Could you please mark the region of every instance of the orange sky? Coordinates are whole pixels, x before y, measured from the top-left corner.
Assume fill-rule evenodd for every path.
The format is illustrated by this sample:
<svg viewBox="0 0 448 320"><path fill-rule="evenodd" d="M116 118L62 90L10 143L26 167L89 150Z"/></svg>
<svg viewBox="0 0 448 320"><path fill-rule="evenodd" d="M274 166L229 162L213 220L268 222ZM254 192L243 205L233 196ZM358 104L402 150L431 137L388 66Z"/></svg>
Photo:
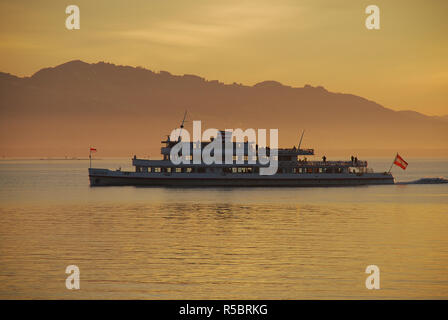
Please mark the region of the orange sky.
<svg viewBox="0 0 448 320"><path fill-rule="evenodd" d="M448 111L448 45L446 34L448 27L448 1L377 0L373 1L353 0L338 1L308 0L231 0L225 1L147 0L119 1L115 0L75 1L48 0L42 1L0 1L0 71L21 75L30 75L39 69L77 59L89 62L106 61L158 70L167 70L175 74L197 74L208 79L218 79L227 83L238 82L250 85L265 80L276 80L291 86L322 85L331 91L357 94L396 110L410 109L430 115L447 115ZM79 5L81 13L81 29L70 31L65 28L65 7L71 4ZM381 30L367 30L364 24L366 16L364 9L371 4L377 5L381 11Z"/></svg>

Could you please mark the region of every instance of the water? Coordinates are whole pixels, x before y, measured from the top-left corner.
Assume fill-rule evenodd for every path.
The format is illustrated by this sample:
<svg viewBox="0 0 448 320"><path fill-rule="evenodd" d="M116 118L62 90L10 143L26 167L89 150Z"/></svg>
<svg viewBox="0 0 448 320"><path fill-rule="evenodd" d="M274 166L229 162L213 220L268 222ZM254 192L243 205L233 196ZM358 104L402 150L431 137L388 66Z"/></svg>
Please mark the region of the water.
<svg viewBox="0 0 448 320"><path fill-rule="evenodd" d="M81 160L2 160L0 167L0 298L127 299L348 299L448 298L448 184L432 185L409 184L405 185L332 188L313 188L199 189L114 187L92 188L88 186L87 170L88 162ZM448 160L408 159L408 170L394 169L398 181L411 181L426 177L448 177ZM65 288L65 267L72 264L78 265L81 273L81 290L70 291ZM380 268L381 290L365 289L366 267L373 264ZM127 159L108 159L94 162L96 167L127 168L131 161ZM369 162L376 170L388 170L392 159L377 159Z"/></svg>

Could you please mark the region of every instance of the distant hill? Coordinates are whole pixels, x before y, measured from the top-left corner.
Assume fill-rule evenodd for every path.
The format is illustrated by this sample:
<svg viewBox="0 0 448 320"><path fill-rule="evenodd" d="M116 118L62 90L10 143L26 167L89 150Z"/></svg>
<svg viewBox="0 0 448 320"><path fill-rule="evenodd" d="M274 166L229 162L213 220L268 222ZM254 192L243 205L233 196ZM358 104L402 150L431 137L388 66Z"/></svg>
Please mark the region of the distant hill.
<svg viewBox="0 0 448 320"><path fill-rule="evenodd" d="M448 117L432 117L411 111L394 111L356 95L330 92L322 87L305 86L297 89L274 81L265 81L252 86L237 84L225 84L216 80L210 81L195 75L173 75L165 71L155 72L138 67L120 66L102 62L91 64L80 61L72 61L52 68L42 69L30 77L21 78L0 72L0 156L84 156L90 145L97 146L100 156L128 156L133 155L158 157L161 139L180 123L184 110L188 109L190 120L202 120L204 128L279 128L280 146L291 146L296 143L301 130L306 129L303 146L316 148L319 153L346 155L393 155L396 151L418 156L447 155Z"/></svg>

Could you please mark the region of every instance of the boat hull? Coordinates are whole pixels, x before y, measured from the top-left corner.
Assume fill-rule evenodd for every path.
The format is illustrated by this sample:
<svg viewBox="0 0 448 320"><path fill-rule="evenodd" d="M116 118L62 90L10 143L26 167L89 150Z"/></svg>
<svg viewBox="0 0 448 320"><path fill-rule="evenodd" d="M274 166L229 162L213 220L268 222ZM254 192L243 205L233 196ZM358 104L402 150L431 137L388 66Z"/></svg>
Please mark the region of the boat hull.
<svg viewBox="0 0 448 320"><path fill-rule="evenodd" d="M114 171L103 169L89 169L90 186L158 186L181 187L315 187L348 186L377 185L394 184L394 179L392 175L387 173L341 174L330 174L326 173L316 174L278 174L270 176L264 176L256 174L228 174L224 175L216 174L202 174L180 173L171 174L163 173L143 173Z"/></svg>

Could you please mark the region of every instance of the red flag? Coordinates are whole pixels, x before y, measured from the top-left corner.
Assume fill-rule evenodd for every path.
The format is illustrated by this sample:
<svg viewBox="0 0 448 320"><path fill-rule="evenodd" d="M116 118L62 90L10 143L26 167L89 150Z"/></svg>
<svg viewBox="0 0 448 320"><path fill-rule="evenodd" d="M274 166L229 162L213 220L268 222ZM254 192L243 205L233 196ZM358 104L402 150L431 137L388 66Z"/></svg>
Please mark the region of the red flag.
<svg viewBox="0 0 448 320"><path fill-rule="evenodd" d="M96 152L98 150L95 148L90 147L90 151L92 152Z"/></svg>
<svg viewBox="0 0 448 320"><path fill-rule="evenodd" d="M400 167L404 170L405 170L408 165L408 163L397 153L396 157L394 161L394 164Z"/></svg>

